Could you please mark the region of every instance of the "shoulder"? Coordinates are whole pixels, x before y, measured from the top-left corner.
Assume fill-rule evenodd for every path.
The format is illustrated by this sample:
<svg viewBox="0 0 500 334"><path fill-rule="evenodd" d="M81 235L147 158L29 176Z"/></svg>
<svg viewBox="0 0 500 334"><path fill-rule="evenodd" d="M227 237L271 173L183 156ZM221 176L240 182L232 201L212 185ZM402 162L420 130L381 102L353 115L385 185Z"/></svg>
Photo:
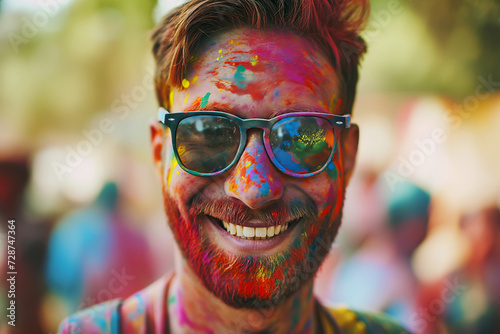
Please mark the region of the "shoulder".
<svg viewBox="0 0 500 334"><path fill-rule="evenodd" d="M60 325L58 333L63 334L92 333L97 333L101 334L108 333L118 333L119 325L119 312L121 301L119 300L112 300L107 302L101 303L78 312L66 318Z"/></svg>
<svg viewBox="0 0 500 334"><path fill-rule="evenodd" d="M386 315L352 310L344 308L325 307L326 311L334 318L344 334L410 334L408 330Z"/></svg>
<svg viewBox="0 0 500 334"><path fill-rule="evenodd" d="M165 298L170 280L171 275L166 275L149 286L124 300L117 299L102 303L96 305L78 312L68 317L61 323L58 334L67 334L94 333L98 334L133 333L148 333L152 332L163 333L165 325L165 307L166 303Z"/></svg>

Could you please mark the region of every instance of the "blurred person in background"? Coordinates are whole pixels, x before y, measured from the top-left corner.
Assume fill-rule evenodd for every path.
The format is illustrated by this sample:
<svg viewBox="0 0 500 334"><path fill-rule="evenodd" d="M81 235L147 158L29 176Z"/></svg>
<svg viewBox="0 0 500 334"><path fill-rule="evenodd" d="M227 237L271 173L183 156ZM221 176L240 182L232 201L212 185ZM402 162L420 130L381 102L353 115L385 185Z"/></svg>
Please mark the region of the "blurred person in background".
<svg viewBox="0 0 500 334"><path fill-rule="evenodd" d="M150 249L142 234L132 228L120 208L122 206L120 192L115 182L107 182L95 200L91 205L70 212L57 223L51 235L48 247L48 255L45 275L47 284L49 302L45 304L48 309L45 313L57 323L65 315L107 300L126 297L152 281L153 277Z"/></svg>
<svg viewBox="0 0 500 334"><path fill-rule="evenodd" d="M359 59L367 47L358 33L368 9L367 1L285 1L279 0L207 1L193 0L169 12L154 34L154 52L157 62L156 89L160 104L159 123L151 125L151 141L156 169L161 180L167 217L178 246L176 270L133 296L99 305L71 316L61 324L60 333L92 332L99 333L194 333L326 333L342 331L346 333L405 333L404 329L387 318L350 310L329 308L320 304L312 293L314 275L336 236L341 221L344 193L353 169L358 141L358 127L348 122L355 96ZM250 131L246 126L247 122L255 123ZM271 119L274 128L262 119Z"/></svg>
<svg viewBox="0 0 500 334"><path fill-rule="evenodd" d="M463 215L460 226L468 242L469 254L463 267L449 275L437 283L427 287L425 295L420 298L420 309L427 311L427 317L421 317L417 325L420 333L435 333L445 328L449 333L466 334L489 334L497 333L500 326L500 211L498 207L489 206L470 214Z"/></svg>
<svg viewBox="0 0 500 334"><path fill-rule="evenodd" d="M409 182L401 183L391 191L385 188L385 183L379 179L376 187L379 191L374 191L375 197L383 199L383 207L387 210L385 223L370 231L350 256L346 253L343 259L333 271L333 279L330 284L330 288L324 297L331 301L354 308L387 313L411 329L410 316L416 307L415 300L419 284L411 266L411 259L414 252L426 236L428 226L430 199L430 195L419 187Z"/></svg>
<svg viewBox="0 0 500 334"><path fill-rule="evenodd" d="M7 326L8 318L2 317L2 330L10 329L9 333L31 333L35 334L44 333L42 329L41 308L45 287L43 279L37 279L43 276L46 252L46 244L49 234L50 224L37 220L30 214L26 204L26 191L31 176L30 161L26 154L14 154L0 159L0 212L2 240L4 240L0 267L3 273L9 272L7 265L7 245L15 247L15 254L13 258L15 265L16 279L15 283L16 327ZM6 229L8 220L15 220L14 244L7 244L7 235ZM4 279L2 283L2 289L0 299L0 307L5 310L7 306L7 300L8 282Z"/></svg>

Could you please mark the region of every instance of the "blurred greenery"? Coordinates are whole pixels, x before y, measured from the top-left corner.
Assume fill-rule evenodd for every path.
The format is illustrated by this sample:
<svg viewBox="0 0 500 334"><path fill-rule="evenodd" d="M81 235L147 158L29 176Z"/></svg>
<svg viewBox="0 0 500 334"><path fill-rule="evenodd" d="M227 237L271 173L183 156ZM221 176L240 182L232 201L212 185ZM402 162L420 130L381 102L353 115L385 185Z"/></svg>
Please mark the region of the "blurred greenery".
<svg viewBox="0 0 500 334"><path fill-rule="evenodd" d="M419 92L443 94L459 99L470 94L477 85L477 77L491 75L499 81L500 77L500 67L498 63L500 56L500 0L445 0L439 1L425 0L421 1L405 0L372 0L372 13L369 25L383 26L374 37L368 37L369 50L363 70L369 75L361 76L364 81L369 80L370 91L376 86L379 90L393 92ZM398 8L391 12L390 8Z"/></svg>
<svg viewBox="0 0 500 334"><path fill-rule="evenodd" d="M150 48L149 33L155 24L153 16L157 1L91 0L76 0L56 9L56 13L31 37L17 44L14 36L23 39L27 22L33 23L33 16L42 11L39 7L27 12L1 11L0 20L0 119L6 128L22 137L33 141L46 137L79 133L94 116L110 111L115 100L141 82L145 74L145 68L152 63ZM498 63L500 52L500 5L499 0L372 0L372 15L365 35L370 47L362 66L360 92L395 93L427 93L450 96L460 100L475 90L478 76L492 75L494 80L500 81L500 67ZM168 7L171 0L165 0L161 7Z"/></svg>
<svg viewBox="0 0 500 334"><path fill-rule="evenodd" d="M9 121L20 133L33 139L48 133L81 131L82 125L94 115L109 110L113 100L119 97L143 78L150 51L149 32L154 25L152 14L156 1L85 0L73 2L70 6L58 6L46 25L40 25L40 31L30 38L18 45L18 51L11 45L15 35L22 36L27 22L36 23L34 17L41 9L34 12L21 13L3 12L1 17L2 29L0 40L0 67L1 71L0 92L0 109L9 115Z"/></svg>

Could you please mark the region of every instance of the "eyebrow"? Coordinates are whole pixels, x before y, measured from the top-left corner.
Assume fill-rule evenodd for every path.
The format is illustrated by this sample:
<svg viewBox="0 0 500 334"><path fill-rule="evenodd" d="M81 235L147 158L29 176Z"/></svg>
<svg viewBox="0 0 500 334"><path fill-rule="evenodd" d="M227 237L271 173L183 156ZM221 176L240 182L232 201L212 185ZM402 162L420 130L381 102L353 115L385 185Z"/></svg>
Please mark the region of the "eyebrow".
<svg viewBox="0 0 500 334"><path fill-rule="evenodd" d="M316 112L328 114L331 114L331 112L325 109L318 106L312 106L302 105L304 106L298 105L300 106L286 107L281 108L271 111L267 118L271 119L280 115L288 113L305 112ZM182 111L184 112L195 111L216 111L228 113L242 118L238 113L235 113L237 110L218 105L209 104L202 108L196 107L189 107Z"/></svg>

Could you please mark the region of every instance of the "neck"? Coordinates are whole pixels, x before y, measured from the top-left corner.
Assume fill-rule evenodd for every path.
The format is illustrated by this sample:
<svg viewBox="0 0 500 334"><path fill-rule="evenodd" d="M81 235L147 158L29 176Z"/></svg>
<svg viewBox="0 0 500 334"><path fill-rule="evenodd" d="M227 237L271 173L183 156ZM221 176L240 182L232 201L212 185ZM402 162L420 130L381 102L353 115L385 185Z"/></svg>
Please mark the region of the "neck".
<svg viewBox="0 0 500 334"><path fill-rule="evenodd" d="M170 333L278 333L293 333L310 334L314 333L317 326L314 309L315 300L312 291L313 285L312 280L303 286L293 295L284 302L269 308L259 310L251 309L236 309L227 305L207 290L195 274L184 261L177 261L176 273L168 293L168 309L170 329Z"/></svg>

